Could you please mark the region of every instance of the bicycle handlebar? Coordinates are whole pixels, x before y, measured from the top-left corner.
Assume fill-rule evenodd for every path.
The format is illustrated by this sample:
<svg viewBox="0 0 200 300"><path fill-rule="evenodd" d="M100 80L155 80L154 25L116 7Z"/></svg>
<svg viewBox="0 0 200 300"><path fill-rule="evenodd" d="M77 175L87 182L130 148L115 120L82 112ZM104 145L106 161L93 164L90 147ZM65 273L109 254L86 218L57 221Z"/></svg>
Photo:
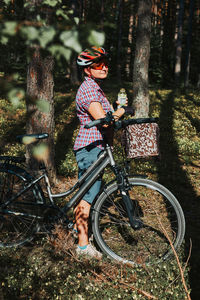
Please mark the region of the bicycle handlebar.
<svg viewBox="0 0 200 300"><path fill-rule="evenodd" d="M84 127L87 129L91 128L98 125L102 125L114 123L113 124L114 129L118 130L132 124L150 123L156 123L158 122L158 118L152 118L154 117L146 118L142 118L123 120L115 121L113 116L111 112L108 112L105 118L103 118L96 120L92 121L86 125Z"/></svg>
<svg viewBox="0 0 200 300"><path fill-rule="evenodd" d="M86 125L85 124L84 128L88 129L98 125L102 124L102 120L104 120L104 118L100 118L102 119L99 119L92 121Z"/></svg>
<svg viewBox="0 0 200 300"><path fill-rule="evenodd" d="M112 124L110 123L114 122L114 118L111 111L107 112L107 113L105 118L102 118L92 121L84 126L84 127L88 129L95 126L99 125Z"/></svg>
<svg viewBox="0 0 200 300"><path fill-rule="evenodd" d="M132 119L124 120L120 120L116 122L115 123L114 128L118 130L119 129L124 128L129 125L135 124L150 123L157 123L159 119L157 118L149 117L151 118L142 118Z"/></svg>

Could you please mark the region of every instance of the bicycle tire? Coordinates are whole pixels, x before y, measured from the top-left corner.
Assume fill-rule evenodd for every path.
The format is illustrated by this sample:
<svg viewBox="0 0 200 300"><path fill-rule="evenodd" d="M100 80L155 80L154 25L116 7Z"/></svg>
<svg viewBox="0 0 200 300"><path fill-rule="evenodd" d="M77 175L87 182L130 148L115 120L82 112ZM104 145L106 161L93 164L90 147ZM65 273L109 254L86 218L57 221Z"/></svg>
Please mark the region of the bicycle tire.
<svg viewBox="0 0 200 300"><path fill-rule="evenodd" d="M185 230L185 218L181 206L175 197L170 191L160 184L151 180L140 178L129 178L129 182L130 186L129 195L135 206L135 211L143 223L143 227L135 231L130 225L130 223L116 182L109 185L97 199L92 210L92 228L95 239L98 245L103 252L111 258L123 263L127 263L137 265L148 265L158 263L169 258L173 252L170 242L171 241L176 251L180 246L184 238Z"/></svg>
<svg viewBox="0 0 200 300"><path fill-rule="evenodd" d="M41 211L42 213L41 206L45 203L45 199L42 192L41 187L37 184L32 187L12 202L5 207L2 206L6 201L9 198L15 195L25 187L28 182L32 179L32 176L25 171L25 170L18 166L10 164L2 164L0 167L0 247L15 247L20 246L27 242L31 240L36 232L39 231L40 226L39 223L39 218L42 216Z"/></svg>

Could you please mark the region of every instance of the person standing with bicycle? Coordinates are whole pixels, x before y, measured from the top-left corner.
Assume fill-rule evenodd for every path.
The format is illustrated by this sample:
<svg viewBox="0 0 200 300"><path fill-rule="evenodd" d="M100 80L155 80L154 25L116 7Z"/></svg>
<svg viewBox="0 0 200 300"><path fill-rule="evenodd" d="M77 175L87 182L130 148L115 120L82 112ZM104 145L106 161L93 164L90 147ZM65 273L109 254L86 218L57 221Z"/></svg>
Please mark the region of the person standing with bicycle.
<svg viewBox="0 0 200 300"><path fill-rule="evenodd" d="M74 149L78 166L78 174L80 178L83 174L97 158L100 153L104 148L102 133L101 129L97 128L96 126L89 129L85 129L85 125L96 119L104 118L107 112L112 111L113 115L116 119L120 118L125 112L126 108L125 106L118 109L114 112L113 108L110 104L100 86L101 85L101 81L108 77L108 54L104 48L94 46L81 52L78 57L77 63L83 70L85 77L83 82L79 88L76 95L76 105L77 113L80 123L80 127L78 135L75 140ZM76 227L78 232L78 244L76 249L77 255L87 255L92 257L101 258L102 254L98 251L89 243L88 232L88 222L91 205L100 190L101 184L101 179L97 180L83 197L74 210L75 214Z"/></svg>

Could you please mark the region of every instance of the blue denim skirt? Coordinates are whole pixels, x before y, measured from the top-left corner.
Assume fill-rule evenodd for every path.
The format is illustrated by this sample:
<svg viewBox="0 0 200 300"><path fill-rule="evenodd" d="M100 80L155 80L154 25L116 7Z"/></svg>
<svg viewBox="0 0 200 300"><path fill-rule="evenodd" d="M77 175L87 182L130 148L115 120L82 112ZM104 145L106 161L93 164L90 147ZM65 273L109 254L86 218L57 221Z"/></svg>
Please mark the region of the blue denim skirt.
<svg viewBox="0 0 200 300"><path fill-rule="evenodd" d="M83 175L86 170L91 166L93 162L97 160L98 156L102 151L103 150L98 147L92 147L88 146L83 148L75 152L77 162L78 166L78 174L79 178ZM89 203L92 204L92 203L99 192L101 187L101 183L102 181L100 177L90 188L87 192L83 197L83 201L84 200Z"/></svg>

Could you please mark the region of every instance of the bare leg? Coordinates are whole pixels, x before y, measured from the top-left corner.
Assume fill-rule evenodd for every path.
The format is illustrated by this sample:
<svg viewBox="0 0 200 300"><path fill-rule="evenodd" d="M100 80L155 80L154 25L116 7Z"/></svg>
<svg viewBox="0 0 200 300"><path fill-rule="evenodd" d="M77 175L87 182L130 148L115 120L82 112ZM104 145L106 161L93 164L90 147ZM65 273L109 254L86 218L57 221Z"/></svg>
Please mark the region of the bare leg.
<svg viewBox="0 0 200 300"><path fill-rule="evenodd" d="M83 246L88 245L89 241L88 236L88 222L90 210L91 205L87 202L85 200L81 200L74 210L75 211L75 215L76 225L78 233L78 242L79 246Z"/></svg>

